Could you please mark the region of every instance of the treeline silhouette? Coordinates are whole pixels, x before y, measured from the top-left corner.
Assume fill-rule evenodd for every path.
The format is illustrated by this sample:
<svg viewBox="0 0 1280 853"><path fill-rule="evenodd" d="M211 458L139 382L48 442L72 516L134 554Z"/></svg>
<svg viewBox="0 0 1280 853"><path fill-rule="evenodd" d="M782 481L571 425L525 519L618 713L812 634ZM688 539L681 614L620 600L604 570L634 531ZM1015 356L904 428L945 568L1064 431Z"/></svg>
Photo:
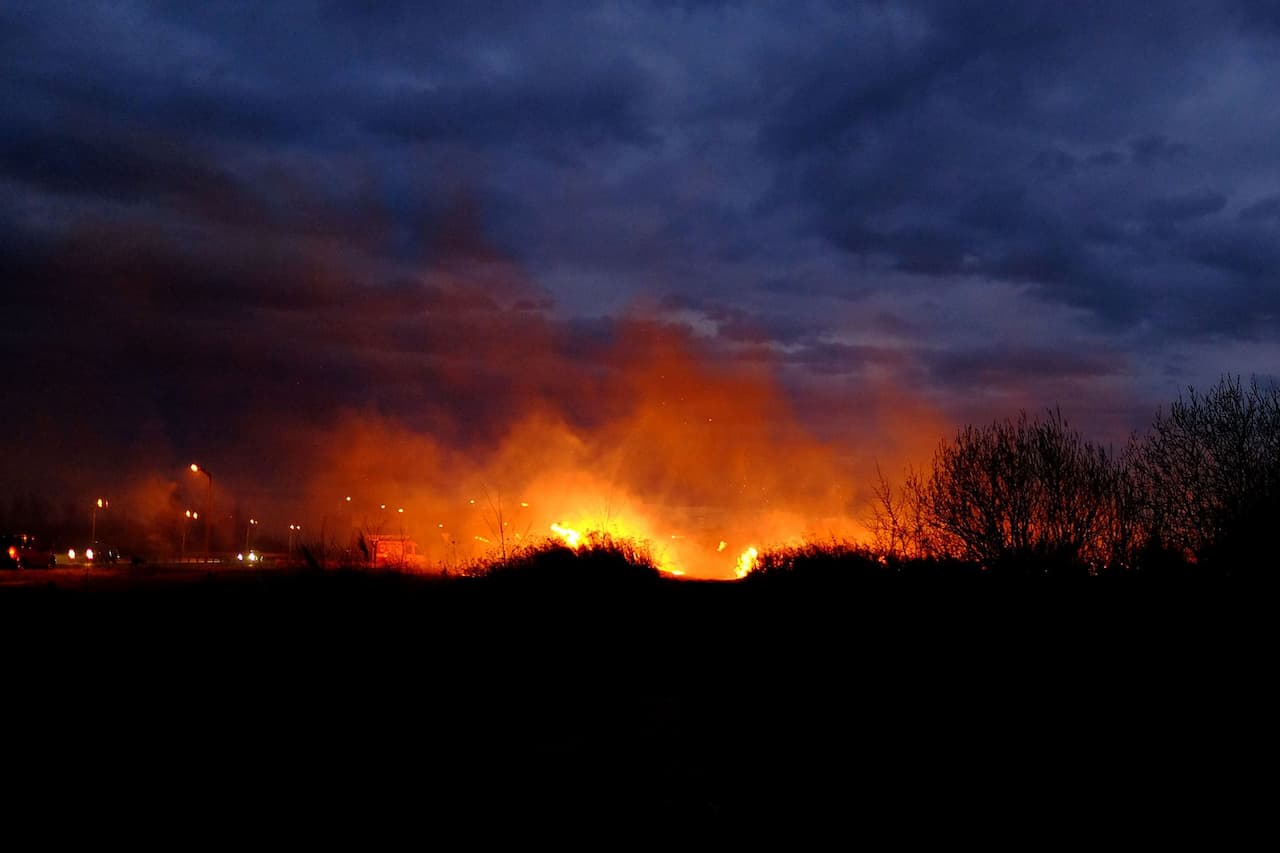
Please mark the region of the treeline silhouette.
<svg viewBox="0 0 1280 853"><path fill-rule="evenodd" d="M896 489L881 475L873 517L874 544L861 557L906 571L947 561L994 573L1095 574L1139 571L1241 576L1260 572L1272 561L1275 545L1270 527L1280 509L1280 388L1226 376L1203 394L1191 388L1165 411L1158 412L1148 433L1134 436L1119 452L1086 440L1056 409L1037 419L1025 414L983 426L967 426L937 447L929 471L909 470Z"/></svg>

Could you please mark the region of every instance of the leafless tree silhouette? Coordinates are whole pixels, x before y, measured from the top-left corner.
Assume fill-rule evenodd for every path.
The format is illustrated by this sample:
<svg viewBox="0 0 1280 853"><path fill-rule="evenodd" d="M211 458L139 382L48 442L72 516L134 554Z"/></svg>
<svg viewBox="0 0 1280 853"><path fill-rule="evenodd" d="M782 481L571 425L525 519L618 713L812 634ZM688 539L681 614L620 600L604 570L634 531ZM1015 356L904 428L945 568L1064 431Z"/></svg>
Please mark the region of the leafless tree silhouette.
<svg viewBox="0 0 1280 853"><path fill-rule="evenodd" d="M1270 528L1280 510L1280 390L1274 385L1262 385L1254 378L1247 386L1237 377L1225 377L1204 394L1193 389L1157 416L1151 431L1133 455L1132 465L1146 524L1152 536L1191 559L1231 570L1255 566L1273 534Z"/></svg>
<svg viewBox="0 0 1280 853"><path fill-rule="evenodd" d="M1054 409L1043 419L1031 419L1024 411L1015 419L962 428L953 439L938 445L928 477L910 473L896 498L882 477L875 528L882 542L909 558L952 555L990 567L1035 566L1048 570L1093 567L1111 563L1118 530L1127 530L1119 498L1124 468L1107 449L1086 440Z"/></svg>

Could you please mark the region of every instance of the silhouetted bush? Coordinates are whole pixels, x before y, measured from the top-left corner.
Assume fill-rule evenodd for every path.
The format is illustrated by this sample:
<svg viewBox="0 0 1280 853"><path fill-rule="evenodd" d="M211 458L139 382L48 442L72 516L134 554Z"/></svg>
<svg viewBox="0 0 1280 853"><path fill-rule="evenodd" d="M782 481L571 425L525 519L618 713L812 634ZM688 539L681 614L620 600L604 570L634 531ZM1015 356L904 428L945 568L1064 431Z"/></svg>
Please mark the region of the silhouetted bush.
<svg viewBox="0 0 1280 853"><path fill-rule="evenodd" d="M887 554L877 548L839 540L828 542L814 542L765 550L759 557L756 567L743 579L750 584L757 585L777 583L810 587L828 587L898 578L909 580L948 581L979 577L984 574L982 567L975 563L950 556L906 557Z"/></svg>
<svg viewBox="0 0 1280 853"><path fill-rule="evenodd" d="M550 541L516 550L505 558L472 567L467 573L473 576L506 583L524 583L542 585L590 587L608 585L650 583L659 579L660 573L645 543L601 533L588 533L576 550Z"/></svg>
<svg viewBox="0 0 1280 853"><path fill-rule="evenodd" d="M834 541L823 543L811 543L767 549L758 556L756 566L743 579L753 584L783 581L813 585L820 584L836 584L887 576L893 573L886 558L867 547L846 541Z"/></svg>

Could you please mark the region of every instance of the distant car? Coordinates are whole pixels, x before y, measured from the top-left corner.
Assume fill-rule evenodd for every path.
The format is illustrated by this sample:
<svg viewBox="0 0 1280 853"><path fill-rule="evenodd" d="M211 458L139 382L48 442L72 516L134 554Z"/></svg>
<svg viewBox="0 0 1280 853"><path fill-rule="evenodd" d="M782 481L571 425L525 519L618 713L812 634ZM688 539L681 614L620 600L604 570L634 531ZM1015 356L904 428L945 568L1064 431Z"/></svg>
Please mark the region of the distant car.
<svg viewBox="0 0 1280 853"><path fill-rule="evenodd" d="M7 568L50 568L55 566L56 562L55 554L35 537L29 534L9 534L0 537L0 566Z"/></svg>
<svg viewBox="0 0 1280 853"><path fill-rule="evenodd" d="M119 551L112 546L99 542L95 542L81 549L68 549L66 556L71 563L88 566L115 564L119 558Z"/></svg>

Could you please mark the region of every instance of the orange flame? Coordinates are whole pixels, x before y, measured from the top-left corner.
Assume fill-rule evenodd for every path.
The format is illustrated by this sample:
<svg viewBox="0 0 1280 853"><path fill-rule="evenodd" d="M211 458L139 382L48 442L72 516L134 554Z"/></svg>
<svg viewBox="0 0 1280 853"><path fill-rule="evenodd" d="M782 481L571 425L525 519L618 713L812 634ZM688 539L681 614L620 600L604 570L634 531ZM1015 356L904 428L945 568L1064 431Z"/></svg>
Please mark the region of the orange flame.
<svg viewBox="0 0 1280 853"><path fill-rule="evenodd" d="M755 547L748 547L738 558L735 574L738 579L742 579L757 566L759 553Z"/></svg>
<svg viewBox="0 0 1280 853"><path fill-rule="evenodd" d="M568 547L574 550L578 549L581 543L581 534L576 530L563 526L558 523L552 523L549 528L561 538Z"/></svg>

